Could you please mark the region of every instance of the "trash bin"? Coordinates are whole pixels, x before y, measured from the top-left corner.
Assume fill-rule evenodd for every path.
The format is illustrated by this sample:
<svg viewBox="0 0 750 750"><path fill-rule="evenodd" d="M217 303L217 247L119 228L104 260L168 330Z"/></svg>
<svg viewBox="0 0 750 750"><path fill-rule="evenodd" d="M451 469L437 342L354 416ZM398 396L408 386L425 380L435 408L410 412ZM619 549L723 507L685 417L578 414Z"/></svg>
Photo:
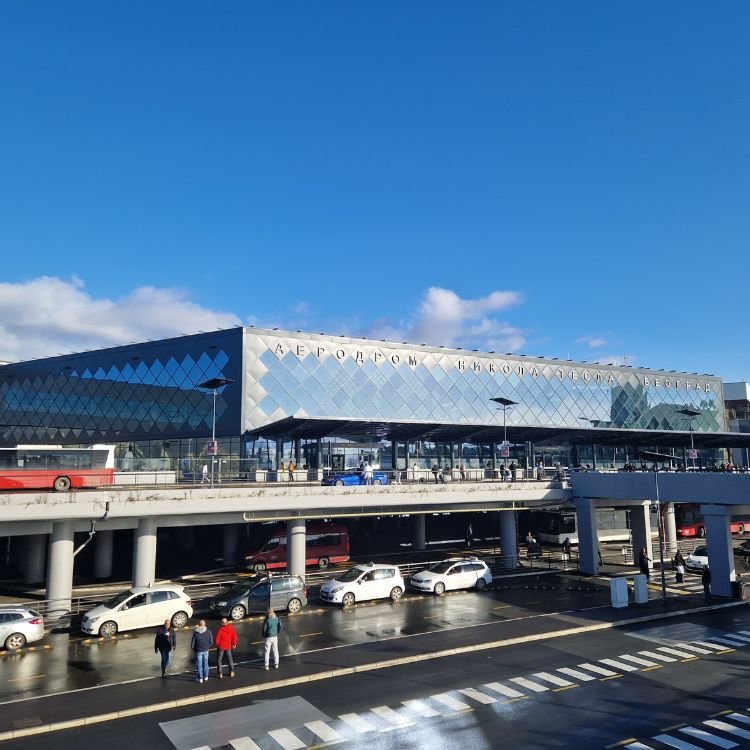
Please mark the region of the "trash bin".
<svg viewBox="0 0 750 750"><path fill-rule="evenodd" d="M636 604L646 604L648 601L648 580L646 574L637 574L633 576L634 584L634 600Z"/></svg>
<svg viewBox="0 0 750 750"><path fill-rule="evenodd" d="M623 577L623 578L610 578L611 603L613 608L622 608L628 606L628 592L627 579Z"/></svg>
<svg viewBox="0 0 750 750"><path fill-rule="evenodd" d="M733 582L732 583L733 596L736 600L750 600L750 581L738 580Z"/></svg>

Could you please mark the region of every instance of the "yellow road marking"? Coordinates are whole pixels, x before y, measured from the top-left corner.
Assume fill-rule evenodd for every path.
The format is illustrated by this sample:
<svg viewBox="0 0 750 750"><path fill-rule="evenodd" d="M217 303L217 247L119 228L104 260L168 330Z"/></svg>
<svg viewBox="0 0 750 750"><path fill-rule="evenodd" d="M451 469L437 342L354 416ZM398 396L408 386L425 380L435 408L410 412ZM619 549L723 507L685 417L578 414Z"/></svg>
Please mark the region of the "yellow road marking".
<svg viewBox="0 0 750 750"><path fill-rule="evenodd" d="M727 649L717 652L717 654L721 655L734 652L736 650L731 648L729 649Z"/></svg>
<svg viewBox="0 0 750 750"><path fill-rule="evenodd" d="M261 641L251 642L251 645L256 645L263 644L264 642L262 639Z"/></svg>
<svg viewBox="0 0 750 750"><path fill-rule="evenodd" d="M637 738L631 737L609 745L605 746L605 750L610 750L613 748L619 747L637 741Z"/></svg>
<svg viewBox="0 0 750 750"><path fill-rule="evenodd" d="M506 704L515 702L526 699L529 697L525 695L515 698L509 699L502 702Z"/></svg>
<svg viewBox="0 0 750 750"><path fill-rule="evenodd" d="M623 675L621 674L618 674L610 676L600 678L600 681L606 681L615 679L623 677Z"/></svg>
<svg viewBox="0 0 750 750"><path fill-rule="evenodd" d="M698 657L691 657L683 659L682 658L681 662L684 663L695 661L699 660L698 659Z"/></svg>
<svg viewBox="0 0 750 750"><path fill-rule="evenodd" d="M713 717L723 716L734 712L730 709L726 709L711 715L709 715L709 718L715 718Z"/></svg>
<svg viewBox="0 0 750 750"><path fill-rule="evenodd" d="M36 675L28 677L19 678L15 678L7 680L7 682L13 682L25 680L36 679L41 678L47 676L43 674L39 674L41 675Z"/></svg>
<svg viewBox="0 0 750 750"><path fill-rule="evenodd" d="M652 671L663 668L662 667L662 665L655 665L655 666L643 668L641 671Z"/></svg>
<svg viewBox="0 0 750 750"><path fill-rule="evenodd" d="M568 686L565 686L553 689L553 692L559 692L577 688L580 686L576 684Z"/></svg>
<svg viewBox="0 0 750 750"><path fill-rule="evenodd" d="M672 731L688 725L684 724L686 723L680 723L663 728L659 731L666 732Z"/></svg>
<svg viewBox="0 0 750 750"><path fill-rule="evenodd" d="M305 637L310 637L320 635L322 635L322 630L321 632L317 632L305 634L300 634L299 636L300 638Z"/></svg>
<svg viewBox="0 0 750 750"><path fill-rule="evenodd" d="M494 607L492 608L495 609L502 609L509 608L512 606L508 604L504 605L502 605Z"/></svg>

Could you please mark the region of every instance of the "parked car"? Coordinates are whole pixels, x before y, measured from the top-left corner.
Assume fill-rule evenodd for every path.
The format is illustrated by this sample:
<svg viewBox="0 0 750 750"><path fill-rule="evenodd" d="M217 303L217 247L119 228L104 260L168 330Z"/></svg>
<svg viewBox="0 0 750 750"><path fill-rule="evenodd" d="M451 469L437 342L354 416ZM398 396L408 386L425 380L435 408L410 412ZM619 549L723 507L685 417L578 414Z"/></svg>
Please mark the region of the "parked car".
<svg viewBox="0 0 750 750"><path fill-rule="evenodd" d="M344 471L334 472L324 477L321 483L324 486L351 486L364 485L365 483L362 477L362 472L356 468L352 468ZM388 484L388 473L378 470L373 471L372 483L376 485L384 485Z"/></svg>
<svg viewBox="0 0 750 750"><path fill-rule="evenodd" d="M685 561L685 566L687 570L698 572L702 571L703 567L708 564L708 553L706 544L694 548L692 552L689 553Z"/></svg>
<svg viewBox="0 0 750 750"><path fill-rule="evenodd" d="M41 640L44 636L44 628L43 617L37 612L22 605L0 605L0 643L8 650L20 649L28 643L32 643Z"/></svg>
<svg viewBox="0 0 750 750"><path fill-rule="evenodd" d="M171 584L162 584L150 587L134 587L118 594L108 601L95 607L84 614L81 626L82 632L108 637L124 631L155 626L170 620L175 628L184 627L193 613L192 602L185 592L183 586Z"/></svg>
<svg viewBox="0 0 750 750"><path fill-rule="evenodd" d="M365 565L356 565L338 576L327 581L321 586L320 597L322 601L342 604L346 606L351 606L357 601L385 598L390 598L393 602L401 599L405 589L405 582L397 565L390 565L369 563Z"/></svg>
<svg viewBox="0 0 750 750"><path fill-rule="evenodd" d="M746 562L750 556L750 540L745 540L738 545L734 550L735 554L742 557Z"/></svg>
<svg viewBox="0 0 750 750"><path fill-rule="evenodd" d="M427 569L416 574L410 578L409 585L418 591L429 592L440 595L446 591L473 588L484 590L492 581L492 575L487 565L476 557L468 558L453 558L435 563Z"/></svg>
<svg viewBox="0 0 750 750"><path fill-rule="evenodd" d="M290 613L296 613L308 604L307 589L303 580L300 576L288 574L258 574L239 581L232 587L221 592L210 602L210 611L220 617L228 617L234 620L242 620L248 613L265 612L270 607L276 610L286 610Z"/></svg>

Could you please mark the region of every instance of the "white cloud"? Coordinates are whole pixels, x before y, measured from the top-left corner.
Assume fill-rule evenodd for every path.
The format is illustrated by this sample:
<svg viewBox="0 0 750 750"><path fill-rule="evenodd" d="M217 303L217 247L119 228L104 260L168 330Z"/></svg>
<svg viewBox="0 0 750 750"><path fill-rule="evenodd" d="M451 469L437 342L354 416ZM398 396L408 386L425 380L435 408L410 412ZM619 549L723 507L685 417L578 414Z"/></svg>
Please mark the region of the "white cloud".
<svg viewBox="0 0 750 750"><path fill-rule="evenodd" d="M607 344L607 340L601 337L591 336L583 336L576 339L575 343L579 344L583 344L587 346L592 349L601 347Z"/></svg>
<svg viewBox="0 0 750 750"><path fill-rule="evenodd" d="M53 277L42 277L18 284L0 283L0 360L14 361L158 338L240 325L240 319L235 314L210 310L190 301L184 291L150 286L140 287L121 299L94 298L85 291L83 282L77 278L67 281Z"/></svg>

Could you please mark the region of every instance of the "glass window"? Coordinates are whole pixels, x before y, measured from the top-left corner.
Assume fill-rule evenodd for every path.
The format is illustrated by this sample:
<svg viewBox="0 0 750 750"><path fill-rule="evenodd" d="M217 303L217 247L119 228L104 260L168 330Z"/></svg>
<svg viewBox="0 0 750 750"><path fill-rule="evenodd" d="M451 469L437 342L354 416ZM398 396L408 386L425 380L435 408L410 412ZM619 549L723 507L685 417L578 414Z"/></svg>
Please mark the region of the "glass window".
<svg viewBox="0 0 750 750"><path fill-rule="evenodd" d="M164 603L170 599L168 591L155 591L150 593L150 599L152 604L160 603Z"/></svg>

